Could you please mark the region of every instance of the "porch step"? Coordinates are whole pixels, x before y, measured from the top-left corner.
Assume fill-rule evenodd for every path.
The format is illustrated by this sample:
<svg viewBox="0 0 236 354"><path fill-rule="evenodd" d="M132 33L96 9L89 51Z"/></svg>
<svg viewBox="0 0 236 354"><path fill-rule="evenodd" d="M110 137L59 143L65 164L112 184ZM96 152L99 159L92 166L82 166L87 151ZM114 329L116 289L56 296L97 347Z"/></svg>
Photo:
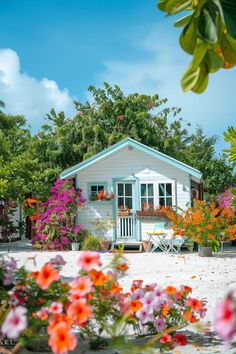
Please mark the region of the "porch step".
<svg viewBox="0 0 236 354"><path fill-rule="evenodd" d="M116 242L112 244L110 251L113 252L114 252L120 248L122 248L124 253L138 253L142 252L142 242Z"/></svg>

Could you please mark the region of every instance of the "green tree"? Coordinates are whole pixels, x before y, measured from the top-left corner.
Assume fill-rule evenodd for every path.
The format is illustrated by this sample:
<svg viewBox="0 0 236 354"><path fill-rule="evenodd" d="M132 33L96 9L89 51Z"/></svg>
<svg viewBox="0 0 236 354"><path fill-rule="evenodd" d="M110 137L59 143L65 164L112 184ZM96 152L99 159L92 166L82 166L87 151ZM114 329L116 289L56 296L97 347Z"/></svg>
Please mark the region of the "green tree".
<svg viewBox="0 0 236 354"><path fill-rule="evenodd" d="M236 161L236 128L232 127L229 127L227 131L227 132L224 133L225 141L230 143L230 148L225 150L226 153L227 151L229 158L229 159L232 163L232 165L235 169ZM236 206L236 192L235 183L234 183L232 191L234 195L233 204L235 208Z"/></svg>
<svg viewBox="0 0 236 354"><path fill-rule="evenodd" d="M175 27L183 27L180 37L180 45L185 52L193 56L193 58L183 76L181 80L182 87L185 92L191 90L196 93L200 93L204 91L208 84L208 75L217 71L222 68L228 69L236 65L236 0L230 0L158 0L158 8L170 15L174 15L184 11L184 16L175 22Z"/></svg>
<svg viewBox="0 0 236 354"><path fill-rule="evenodd" d="M45 124L35 138L35 143L37 154L41 157L44 162L50 163L63 169L81 161L97 153L103 149L129 136L148 145L174 157L179 158L185 145L185 142L188 137L188 132L183 126L181 119L175 119L170 123L168 123L168 117L175 116L179 113L180 109L174 107L170 108L162 108L168 99L160 99L158 95L150 96L136 93L125 96L118 86L111 87L108 83L104 83L104 89L96 88L90 85L89 90L92 94L93 98L92 102L74 102L79 113L72 119L66 119L63 112L56 114L53 109L47 117L47 124ZM154 115L154 110L158 111Z"/></svg>
<svg viewBox="0 0 236 354"><path fill-rule="evenodd" d="M53 109L47 117L47 124L43 125L41 131L33 138L35 151L41 164L46 165L46 171L50 167L60 171L85 159L128 136L192 166L203 172L206 194L217 194L233 183L232 169L228 164L224 156L215 157L215 149L216 137L206 137L201 129L197 129L193 134L189 133L181 118L176 118L181 109L175 108L166 108L167 99L159 99L158 95L151 96L134 93L136 94L125 95L118 86L111 87L109 84L105 83L103 88L88 87L92 97L91 102L75 102L78 113L73 119L66 118L63 112L57 114Z"/></svg>
<svg viewBox="0 0 236 354"><path fill-rule="evenodd" d="M57 173L53 173L50 169L45 168L45 163L40 162L33 144L31 135L29 130L26 126L26 121L24 117L8 115L0 111L0 200L17 200L21 201L25 199L26 194L34 192L41 193L45 193L47 192L52 181L51 174L55 178L59 171L57 169Z"/></svg>

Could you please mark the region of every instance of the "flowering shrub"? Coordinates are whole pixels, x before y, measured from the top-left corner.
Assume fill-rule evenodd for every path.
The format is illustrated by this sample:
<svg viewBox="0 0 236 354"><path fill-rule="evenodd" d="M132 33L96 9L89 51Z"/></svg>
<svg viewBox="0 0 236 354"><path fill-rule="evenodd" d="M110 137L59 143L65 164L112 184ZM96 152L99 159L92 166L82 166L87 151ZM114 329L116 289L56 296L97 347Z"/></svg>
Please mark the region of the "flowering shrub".
<svg viewBox="0 0 236 354"><path fill-rule="evenodd" d="M65 263L62 257L58 255L45 264L39 271L29 272L23 267L16 270L16 263L11 259L0 264L0 285L1 289L0 306L0 332L9 338L17 340L24 346L33 338L39 338L39 333L48 335L48 344L53 352L57 354L64 354L74 349L82 336L94 343L100 343L104 340L111 341L125 335L131 326L135 335L150 334L154 335L149 345L157 344L164 348L172 348L178 345L186 345L186 338L180 333L173 332L183 327L189 323L195 322L205 314L204 303L190 296L192 289L187 286L182 286L178 289L172 286L162 288L156 284L144 286L141 280L132 282L131 291L126 294L119 283L119 279L128 268L121 254L115 254L113 259L106 269L102 266L99 253L88 251L80 254L77 264L79 268L78 276L68 283L64 282L60 275L60 270Z"/></svg>
<svg viewBox="0 0 236 354"><path fill-rule="evenodd" d="M217 333L228 345L232 342L236 335L236 298L233 293L233 291L231 291L224 297L226 298L221 299L217 305L215 313L215 329ZM235 342L234 347L236 344Z"/></svg>
<svg viewBox="0 0 236 354"><path fill-rule="evenodd" d="M172 222L175 235L184 235L190 237L202 247L210 247L214 250L219 249L220 243L223 240L232 240L236 239L236 225L232 223L234 217L234 213L231 208L225 208L222 210L216 207L215 203L210 203L198 200L194 200L194 207L189 208L181 214L177 214L172 210L166 211L168 217Z"/></svg>
<svg viewBox="0 0 236 354"><path fill-rule="evenodd" d="M31 198L27 198L24 203L24 212L26 216L28 216L31 221L35 221L37 220L39 215L38 214L38 207L40 203L40 201L36 199Z"/></svg>
<svg viewBox="0 0 236 354"><path fill-rule="evenodd" d="M75 242L78 235L81 229L81 225L75 225L75 219L77 212L77 208L82 205L86 201L82 196L80 188L76 191L71 180L62 180L58 179L50 191L51 195L47 201L43 203L41 203L38 209L38 215L36 223L36 233L32 240L32 243L37 245L44 249L61 250L68 249L71 242Z"/></svg>
<svg viewBox="0 0 236 354"><path fill-rule="evenodd" d="M218 203L220 208L222 209L226 208L231 207L231 204L233 200L233 196L234 197L231 191L231 189L228 189L226 190L220 194L217 200Z"/></svg>

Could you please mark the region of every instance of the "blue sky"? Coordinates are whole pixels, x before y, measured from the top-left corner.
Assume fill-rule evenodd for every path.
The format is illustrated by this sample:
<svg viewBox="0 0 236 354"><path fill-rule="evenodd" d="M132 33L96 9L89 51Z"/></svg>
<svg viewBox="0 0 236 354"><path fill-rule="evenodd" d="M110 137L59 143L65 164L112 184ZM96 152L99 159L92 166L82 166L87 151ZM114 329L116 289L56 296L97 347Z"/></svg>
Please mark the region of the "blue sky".
<svg viewBox="0 0 236 354"><path fill-rule="evenodd" d="M168 97L170 106L182 107L181 116L187 121L192 123L193 129L199 124L207 134L216 134L222 136L228 125L235 125L236 104L234 104L235 96L236 70L224 70L211 76L209 87L203 95L196 95L191 93L183 94L180 85L180 77L190 58L178 46L178 31L172 27L173 18L166 18L156 7L156 0L47 0L1 0L0 29L0 98L7 103L6 112L24 114L35 132L42 123L45 115L51 107L64 110L69 115L74 114L73 99L84 100L88 98L87 87L91 84L99 86L105 81L120 85L125 92L159 93L161 97ZM225 146L222 137L218 144L218 151Z"/></svg>

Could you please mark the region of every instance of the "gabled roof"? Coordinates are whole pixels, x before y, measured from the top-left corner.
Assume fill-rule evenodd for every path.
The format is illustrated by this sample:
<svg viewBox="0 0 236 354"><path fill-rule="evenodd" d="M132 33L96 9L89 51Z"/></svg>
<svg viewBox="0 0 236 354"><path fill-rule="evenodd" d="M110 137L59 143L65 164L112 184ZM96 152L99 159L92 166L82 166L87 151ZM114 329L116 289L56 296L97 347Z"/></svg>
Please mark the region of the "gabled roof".
<svg viewBox="0 0 236 354"><path fill-rule="evenodd" d="M135 148L152 156L173 166L183 171L200 180L202 177L202 173L198 170L179 161L152 148L149 147L133 139L129 138L126 138L107 148L95 155L91 157L72 167L65 170L60 174L60 178L64 179L73 177L77 172L88 167L97 162L104 159L121 150L128 146Z"/></svg>

